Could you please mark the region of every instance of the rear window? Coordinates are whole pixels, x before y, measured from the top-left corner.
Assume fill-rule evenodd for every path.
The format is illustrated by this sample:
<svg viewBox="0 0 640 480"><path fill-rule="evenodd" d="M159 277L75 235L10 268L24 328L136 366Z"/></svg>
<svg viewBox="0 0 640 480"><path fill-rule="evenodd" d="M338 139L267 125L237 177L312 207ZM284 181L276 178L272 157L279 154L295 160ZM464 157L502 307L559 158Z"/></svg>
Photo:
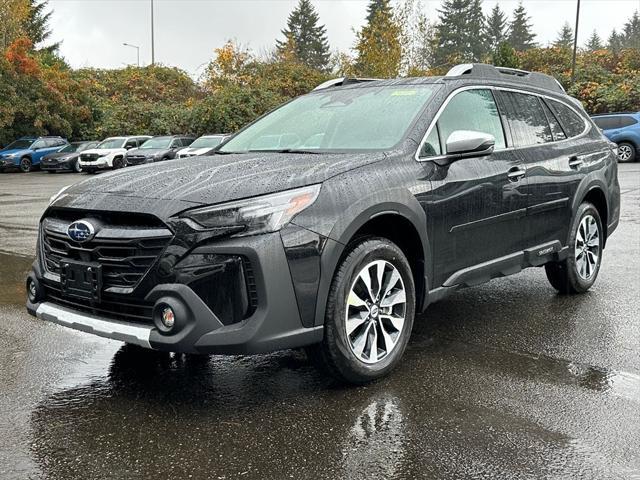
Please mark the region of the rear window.
<svg viewBox="0 0 640 480"><path fill-rule="evenodd" d="M553 141L550 126L539 99L537 96L522 93L501 91L500 95L504 104L505 115L506 119L510 126L513 138L514 146L519 147L544 143Z"/></svg>
<svg viewBox="0 0 640 480"><path fill-rule="evenodd" d="M553 100L549 100L548 105L561 123L564 131L569 138L577 136L585 132L586 126L584 119L571 108L564 104Z"/></svg>

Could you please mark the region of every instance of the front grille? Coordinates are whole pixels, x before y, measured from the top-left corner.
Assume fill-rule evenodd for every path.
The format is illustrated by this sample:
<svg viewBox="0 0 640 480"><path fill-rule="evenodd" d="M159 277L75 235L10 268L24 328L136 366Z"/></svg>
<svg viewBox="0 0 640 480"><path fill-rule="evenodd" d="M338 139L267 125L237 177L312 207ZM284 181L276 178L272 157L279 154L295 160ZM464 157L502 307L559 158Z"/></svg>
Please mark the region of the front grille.
<svg viewBox="0 0 640 480"><path fill-rule="evenodd" d="M83 162L89 162L96 161L99 157L100 159L99 155L94 153L86 154L82 153L80 157Z"/></svg>
<svg viewBox="0 0 640 480"><path fill-rule="evenodd" d="M127 156L127 163L136 165L138 164L145 163L146 159L146 157L144 156Z"/></svg>
<svg viewBox="0 0 640 480"><path fill-rule="evenodd" d="M46 269L50 272L59 275L61 271L61 265L66 260L99 263L102 267L102 280L104 289L132 289L137 285L170 241L172 234L168 229L151 226L113 226L103 227L92 240L82 243L75 242L68 237L66 231L71 222L53 218L46 218L43 222L41 231L43 259Z"/></svg>

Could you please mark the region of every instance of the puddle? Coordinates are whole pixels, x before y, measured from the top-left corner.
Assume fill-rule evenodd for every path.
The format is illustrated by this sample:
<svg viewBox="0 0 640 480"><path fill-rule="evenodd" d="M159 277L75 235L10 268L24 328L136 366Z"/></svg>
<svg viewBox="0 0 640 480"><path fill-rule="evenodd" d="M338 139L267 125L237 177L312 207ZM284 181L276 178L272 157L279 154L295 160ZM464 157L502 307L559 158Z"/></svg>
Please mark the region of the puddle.
<svg viewBox="0 0 640 480"><path fill-rule="evenodd" d="M0 253L0 305L22 304L25 300L25 280L33 262L33 258L25 256L19 256Z"/></svg>

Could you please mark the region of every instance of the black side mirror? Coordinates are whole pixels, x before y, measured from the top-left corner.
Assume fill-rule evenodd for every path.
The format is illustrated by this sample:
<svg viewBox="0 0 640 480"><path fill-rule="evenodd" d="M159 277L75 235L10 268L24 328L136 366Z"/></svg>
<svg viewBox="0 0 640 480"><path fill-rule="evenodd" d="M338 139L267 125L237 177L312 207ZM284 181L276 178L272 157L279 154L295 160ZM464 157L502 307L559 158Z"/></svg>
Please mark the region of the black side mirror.
<svg viewBox="0 0 640 480"><path fill-rule="evenodd" d="M463 130L458 130L451 133L446 141L446 154L442 159L433 160L440 165L447 165L461 159L466 158L487 156L493 153L495 145L495 136L483 132Z"/></svg>

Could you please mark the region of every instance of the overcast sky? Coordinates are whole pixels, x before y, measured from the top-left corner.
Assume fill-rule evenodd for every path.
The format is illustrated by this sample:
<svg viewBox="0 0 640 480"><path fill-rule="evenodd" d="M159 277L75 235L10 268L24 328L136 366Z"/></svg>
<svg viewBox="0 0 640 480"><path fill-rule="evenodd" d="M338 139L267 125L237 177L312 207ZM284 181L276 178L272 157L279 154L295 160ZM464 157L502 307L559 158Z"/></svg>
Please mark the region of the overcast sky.
<svg viewBox="0 0 640 480"><path fill-rule="evenodd" d="M212 57L214 49L233 39L259 53L271 48L285 25L287 16L298 0L155 0L155 62L182 68L195 77ZM150 0L49 0L53 12L51 24L55 40L61 41L61 53L75 67L100 67L113 68L136 62L136 49L123 46L124 42L139 45L141 64L146 65L151 61ZM359 29L364 22L368 0L312 0L327 30L331 49L349 50L354 44L354 29ZM635 10L640 8L640 0L582 0L579 42L583 43L595 28L604 40L615 26L618 30ZM575 22L576 0L525 0L524 3L532 19L538 42L545 45L552 41L565 21ZM510 15L518 0L484 0L484 8L487 13L497 2ZM430 20L436 20L440 0L422 0Z"/></svg>

